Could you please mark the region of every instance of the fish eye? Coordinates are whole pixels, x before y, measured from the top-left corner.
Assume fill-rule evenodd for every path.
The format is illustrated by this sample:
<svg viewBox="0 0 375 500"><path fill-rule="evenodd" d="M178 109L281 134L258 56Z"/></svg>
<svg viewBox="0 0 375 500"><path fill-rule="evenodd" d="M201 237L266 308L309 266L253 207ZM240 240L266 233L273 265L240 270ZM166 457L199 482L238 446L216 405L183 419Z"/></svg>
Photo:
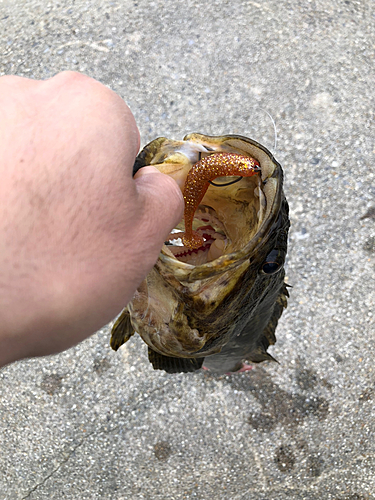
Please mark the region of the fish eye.
<svg viewBox="0 0 375 500"><path fill-rule="evenodd" d="M276 273L283 267L284 261L284 252L276 249L273 249L267 256L262 266L261 271L263 274L272 275Z"/></svg>
<svg viewBox="0 0 375 500"><path fill-rule="evenodd" d="M265 262L263 265L262 269L263 273L270 275L275 274L281 268L281 264L280 264L276 262Z"/></svg>

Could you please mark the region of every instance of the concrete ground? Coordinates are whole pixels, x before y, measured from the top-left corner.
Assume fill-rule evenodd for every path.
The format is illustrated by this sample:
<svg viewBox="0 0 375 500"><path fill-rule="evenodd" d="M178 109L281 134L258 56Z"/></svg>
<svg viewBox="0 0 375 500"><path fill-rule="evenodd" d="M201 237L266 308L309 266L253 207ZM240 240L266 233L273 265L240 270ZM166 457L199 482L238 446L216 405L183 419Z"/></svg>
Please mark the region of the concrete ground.
<svg viewBox="0 0 375 500"><path fill-rule="evenodd" d="M374 138L374 66L375 4L370 0L263 0L256 1L140 0L0 0L0 73L47 79L60 70L77 70L94 77L119 93L129 104L140 127L143 144L162 134L176 139L193 130L207 134L238 133L255 138L272 149L285 170L287 195L291 208L290 250L287 265L288 282L293 285L289 305L277 330L278 342L270 351L281 364L263 364L249 372L231 376L213 376L204 372L185 375L170 375L153 371L147 360L145 344L135 337L117 353L110 350L108 327L76 347L57 356L19 362L0 371L0 500L186 499L245 500L367 500L375 498L375 346L374 315L375 233ZM273 125L266 112L276 121L278 140L275 149Z"/></svg>

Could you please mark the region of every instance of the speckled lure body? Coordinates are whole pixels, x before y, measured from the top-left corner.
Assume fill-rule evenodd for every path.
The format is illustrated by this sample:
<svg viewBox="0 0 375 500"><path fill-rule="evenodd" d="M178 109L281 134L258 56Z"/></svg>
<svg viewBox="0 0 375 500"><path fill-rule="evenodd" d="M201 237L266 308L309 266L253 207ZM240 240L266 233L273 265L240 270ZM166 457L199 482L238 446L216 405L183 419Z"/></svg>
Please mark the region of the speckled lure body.
<svg viewBox="0 0 375 500"><path fill-rule="evenodd" d="M204 238L192 230L192 225L195 212L202 200L209 186L211 181L221 176L233 176L235 175L243 177L252 176L261 171L259 164L255 159L233 153L216 153L203 158L194 165L188 173L185 184L183 193L185 205L184 213L185 227L185 234L182 239L183 244L189 248L200 248L204 243Z"/></svg>
<svg viewBox="0 0 375 500"><path fill-rule="evenodd" d="M237 371L244 367L244 362L258 362L274 359L267 351L268 346L275 343L275 330L280 316L287 303L288 292L284 280L285 273L283 267L287 249L287 238L289 226L288 205L283 192L283 173L281 167L266 148L253 140L242 136L206 136L202 134L189 134L181 142L159 137L146 146L137 157L133 171L148 165L153 165L178 183L185 196L185 216L171 234L163 247L156 264L115 323L112 332L111 345L115 350L137 332L148 346L149 359L155 369L162 369L169 373L190 372L204 367L214 372L223 373ZM230 185L224 182L218 187L206 185L209 179L227 175L241 175L240 181ZM221 165L230 159L245 162L248 175L233 168L233 160L228 171ZM204 245L194 248L189 245L193 234L204 238Z"/></svg>

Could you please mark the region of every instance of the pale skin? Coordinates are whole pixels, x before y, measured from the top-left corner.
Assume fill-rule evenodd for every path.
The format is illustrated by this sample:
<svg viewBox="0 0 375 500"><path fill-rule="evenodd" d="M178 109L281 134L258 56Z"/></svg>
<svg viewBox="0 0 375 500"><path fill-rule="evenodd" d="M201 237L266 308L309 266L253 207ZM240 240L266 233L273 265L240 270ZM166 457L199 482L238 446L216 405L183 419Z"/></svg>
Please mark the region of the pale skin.
<svg viewBox="0 0 375 500"><path fill-rule="evenodd" d="M0 367L22 358L56 353L78 343L113 319L130 299L138 286L155 263L164 241L183 215L183 200L181 192L175 181L151 167L144 167L133 179L132 168L140 144L139 133L133 116L126 104L119 96L95 80L73 72L64 72L44 82L11 76L0 77Z"/></svg>

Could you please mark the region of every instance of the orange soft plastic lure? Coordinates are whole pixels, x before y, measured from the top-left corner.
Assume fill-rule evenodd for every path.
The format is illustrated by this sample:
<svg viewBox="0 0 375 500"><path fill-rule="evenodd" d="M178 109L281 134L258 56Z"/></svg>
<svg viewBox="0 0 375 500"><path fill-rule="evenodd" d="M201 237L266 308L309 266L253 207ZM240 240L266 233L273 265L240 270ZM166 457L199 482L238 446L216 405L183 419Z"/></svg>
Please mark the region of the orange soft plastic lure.
<svg viewBox="0 0 375 500"><path fill-rule="evenodd" d="M247 177L252 176L260 172L260 166L258 161L252 158L233 153L215 153L204 158L197 162L191 169L188 174L185 182L183 194L185 203L184 215L185 225L185 232L182 241L185 247L196 249L201 247L204 243L204 239L192 229L194 215L208 188L211 181L222 176L236 176Z"/></svg>

